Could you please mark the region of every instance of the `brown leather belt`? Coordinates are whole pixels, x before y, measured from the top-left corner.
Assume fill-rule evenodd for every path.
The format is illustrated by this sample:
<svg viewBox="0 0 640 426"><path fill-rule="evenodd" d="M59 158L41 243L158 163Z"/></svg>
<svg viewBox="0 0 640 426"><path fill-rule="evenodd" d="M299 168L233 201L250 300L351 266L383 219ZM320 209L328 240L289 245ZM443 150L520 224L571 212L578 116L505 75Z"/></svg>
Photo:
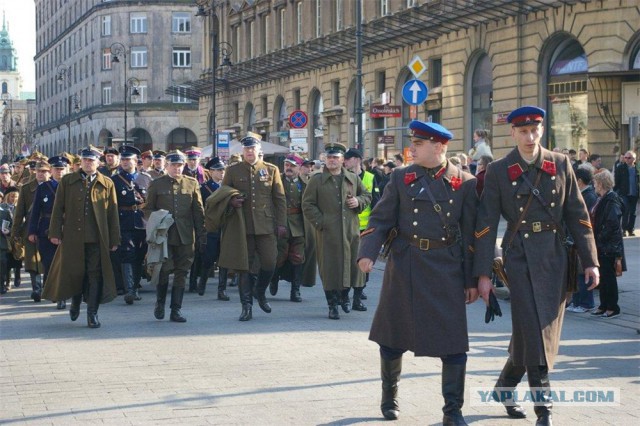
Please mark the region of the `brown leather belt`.
<svg viewBox="0 0 640 426"><path fill-rule="evenodd" d="M409 243L411 245L424 251L428 251L434 249L446 248L451 246L455 244L455 240L447 239L444 240L440 239L408 238L405 237Z"/></svg>
<svg viewBox="0 0 640 426"><path fill-rule="evenodd" d="M300 214L302 213L302 209L300 208L287 208L287 214L289 215Z"/></svg>
<svg viewBox="0 0 640 426"><path fill-rule="evenodd" d="M537 233L538 232L549 231L553 231L557 230L557 226L554 222L536 221L534 222L521 223L519 227L518 226L518 231L525 231ZM516 225L509 224L509 230L513 231Z"/></svg>
<svg viewBox="0 0 640 426"><path fill-rule="evenodd" d="M144 202L143 204L128 206L118 206L118 209L122 211L137 211L143 209L145 206Z"/></svg>

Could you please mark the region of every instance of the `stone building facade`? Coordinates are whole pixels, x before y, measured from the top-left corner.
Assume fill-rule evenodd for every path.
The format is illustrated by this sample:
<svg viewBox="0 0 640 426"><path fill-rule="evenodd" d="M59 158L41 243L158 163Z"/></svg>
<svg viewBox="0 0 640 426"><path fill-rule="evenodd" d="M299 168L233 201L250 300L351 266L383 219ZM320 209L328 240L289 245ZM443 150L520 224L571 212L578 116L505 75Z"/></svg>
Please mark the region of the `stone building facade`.
<svg viewBox="0 0 640 426"><path fill-rule="evenodd" d="M364 113L364 149L366 156L391 156L410 144L405 128L412 117L439 122L455 133L449 151L470 150L474 128L490 129L491 141L497 157L505 154L512 144L505 118L513 108L531 103L548 109L546 147L583 148L602 155L610 167L617 151L635 147L638 128L629 127L629 117L640 115L640 9L636 0L567 1L525 0L516 2L499 0L362 0L363 31L362 86ZM338 141L355 146L356 0L290 0L210 1L209 5L215 12L204 20L203 46L205 75L182 86L186 96L199 100L200 112L198 140L211 142L212 116L212 52L216 50L219 65L223 52L215 46L229 46L232 68L216 71L216 127L241 136L248 131L260 132L269 141L287 145L288 116L298 109L308 114L308 156L317 157L326 141ZM418 55L428 69L420 78L430 88L426 101L412 109L402 98L403 85L414 78L407 65ZM382 103L397 106L401 117L372 118L371 108Z"/></svg>
<svg viewBox="0 0 640 426"><path fill-rule="evenodd" d="M126 105L126 140L144 150L181 148L198 143L198 104L186 98L165 94L167 87L198 78L201 72L201 21L193 17L193 5L192 1L166 0L133 1L129 0L36 0L37 53L35 58L37 110L35 124L35 138L40 150L50 155L65 151L75 151L89 144L103 146L121 143L125 140L125 101Z"/></svg>

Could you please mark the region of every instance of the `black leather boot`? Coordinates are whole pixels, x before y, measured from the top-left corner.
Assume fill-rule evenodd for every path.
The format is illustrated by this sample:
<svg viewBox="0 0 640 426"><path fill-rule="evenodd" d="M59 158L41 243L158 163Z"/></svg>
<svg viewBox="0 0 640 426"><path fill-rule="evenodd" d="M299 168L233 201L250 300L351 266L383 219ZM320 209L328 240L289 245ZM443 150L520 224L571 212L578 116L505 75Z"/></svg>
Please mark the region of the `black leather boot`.
<svg viewBox="0 0 640 426"><path fill-rule="evenodd" d="M192 264L189 274L189 285L188 292L191 293L196 293L198 290L198 271L199 269L196 264L196 260L194 257L194 261ZM194 255L197 256L199 255Z"/></svg>
<svg viewBox="0 0 640 426"><path fill-rule="evenodd" d="M200 274L197 285L197 289L198 295L202 296L205 294L207 282L209 277L209 269L205 269L204 267L200 269Z"/></svg>
<svg viewBox="0 0 640 426"><path fill-rule="evenodd" d="M69 311L70 317L72 321L76 321L79 316L80 312L80 307L82 300L82 298L83 294L81 293L72 297L71 306Z"/></svg>
<svg viewBox="0 0 640 426"><path fill-rule="evenodd" d="M252 283L248 273L235 273L238 278L238 286L240 298L242 306L242 312L239 318L239 321L248 321L252 319L252 305L253 301L252 288Z"/></svg>
<svg viewBox="0 0 640 426"><path fill-rule="evenodd" d="M20 268L14 268L14 287L16 288L20 287L21 283L21 272Z"/></svg>
<svg viewBox="0 0 640 426"><path fill-rule="evenodd" d="M462 426L467 425L461 411L464 401L465 378L466 364L443 364L442 371L442 393L445 403L443 410L444 414L443 419L443 426Z"/></svg>
<svg viewBox="0 0 640 426"><path fill-rule="evenodd" d="M41 302L42 281L40 275L33 272L29 272L30 276L31 283L32 289L31 298L36 302Z"/></svg>
<svg viewBox="0 0 640 426"><path fill-rule="evenodd" d="M126 304L130 305L134 303L136 292L134 280L134 271L132 263L121 263L122 278L125 291L124 300Z"/></svg>
<svg viewBox="0 0 640 426"><path fill-rule="evenodd" d="M402 367L402 357L392 360L388 360L381 357L381 372L382 386L381 411L386 420L394 420L398 419L400 410L397 399L398 387L398 383Z"/></svg>
<svg viewBox="0 0 640 426"><path fill-rule="evenodd" d="M341 292L341 297L340 304L342 308L342 309L345 313L349 313L351 309L350 308L350 301L349 294L350 288L346 288L348 289L343 289Z"/></svg>
<svg viewBox="0 0 640 426"><path fill-rule="evenodd" d="M300 286L302 271L302 265L292 265L292 276L290 297L290 301L295 302L301 302L302 300L300 294Z"/></svg>
<svg viewBox="0 0 640 426"><path fill-rule="evenodd" d="M494 390L501 403L505 405L508 416L512 418L526 418L527 413L523 407L513 401L513 392L522 379L526 370L524 366L515 366L510 356L506 362L498 379L495 385L495 388L501 388Z"/></svg>
<svg viewBox="0 0 640 426"><path fill-rule="evenodd" d="M171 311L170 316L170 321L182 323L187 322L187 319L182 315L181 310L184 292L185 291L184 287L180 287L172 286L171 299L170 307Z"/></svg>
<svg viewBox="0 0 640 426"><path fill-rule="evenodd" d="M354 294L353 299L352 310L364 312L365 311L367 311L367 307L362 303L362 297L363 289L364 288L360 287L358 288L354 288Z"/></svg>
<svg viewBox="0 0 640 426"><path fill-rule="evenodd" d="M276 270L271 279L269 285L269 291L272 296L276 296L278 291L279 285L279 279L280 279L279 275L278 270Z"/></svg>
<svg viewBox="0 0 640 426"><path fill-rule="evenodd" d="M168 282L166 282L157 285L156 290L156 294L157 298L154 310L154 315L156 319L160 320L164 319L165 315L165 305L166 297L168 289Z"/></svg>
<svg viewBox="0 0 640 426"><path fill-rule="evenodd" d="M57 301L56 309L61 310L65 309L66 307L66 300L60 300L62 301Z"/></svg>
<svg viewBox="0 0 640 426"><path fill-rule="evenodd" d="M329 309L328 318L336 320L340 319L338 308L339 303L338 302L339 295L338 291L325 291L325 297L326 297Z"/></svg>
<svg viewBox="0 0 640 426"><path fill-rule="evenodd" d="M527 366L526 368L528 380L531 392L535 395L539 395L543 392L544 394L541 401L534 401L534 411L537 417L536 426L552 426L552 414L551 412L553 404L550 395L550 384L547 366Z"/></svg>
<svg viewBox="0 0 640 426"><path fill-rule="evenodd" d="M258 275L257 286L257 297L259 305L262 310L267 313L271 313L272 309L266 298L266 290L270 282L273 275L273 271L268 271L260 270Z"/></svg>
<svg viewBox="0 0 640 426"><path fill-rule="evenodd" d="M101 290L102 284L100 283L89 284L88 298L87 301L87 322L89 328L100 328L101 324L98 318L98 311L101 295Z"/></svg>
<svg viewBox="0 0 640 426"><path fill-rule="evenodd" d="M229 301L230 299L226 293L227 279L228 272L226 268L219 268L219 278L217 299L224 301Z"/></svg>

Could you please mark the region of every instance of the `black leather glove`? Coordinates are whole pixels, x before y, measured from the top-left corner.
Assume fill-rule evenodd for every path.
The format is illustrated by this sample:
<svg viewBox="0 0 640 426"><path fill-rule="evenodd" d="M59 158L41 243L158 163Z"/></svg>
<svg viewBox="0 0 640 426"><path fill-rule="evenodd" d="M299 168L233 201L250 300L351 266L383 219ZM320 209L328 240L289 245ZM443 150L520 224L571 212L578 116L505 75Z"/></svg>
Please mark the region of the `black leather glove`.
<svg viewBox="0 0 640 426"><path fill-rule="evenodd" d="M502 312L496 297L494 293L490 291L489 298L489 304L486 309L485 316L485 323L488 323L494 320L496 315L500 317L502 316Z"/></svg>
<svg viewBox="0 0 640 426"><path fill-rule="evenodd" d="M235 208L239 208L242 207L243 204L245 199L243 197L239 196L234 196L230 201L231 206Z"/></svg>

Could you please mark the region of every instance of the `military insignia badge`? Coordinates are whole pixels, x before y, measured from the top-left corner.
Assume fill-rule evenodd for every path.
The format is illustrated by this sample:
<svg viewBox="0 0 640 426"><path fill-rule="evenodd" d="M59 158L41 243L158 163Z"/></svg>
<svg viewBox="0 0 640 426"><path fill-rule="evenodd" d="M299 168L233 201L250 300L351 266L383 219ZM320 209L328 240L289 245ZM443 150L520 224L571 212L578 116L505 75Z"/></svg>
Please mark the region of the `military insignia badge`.
<svg viewBox="0 0 640 426"><path fill-rule="evenodd" d="M522 167L517 163L515 163L508 167L508 172L509 178L512 182L516 180L522 175L523 171Z"/></svg>
<svg viewBox="0 0 640 426"><path fill-rule="evenodd" d="M541 168L544 172L552 176L556 176L556 167L555 163L547 160L544 160Z"/></svg>
<svg viewBox="0 0 640 426"><path fill-rule="evenodd" d="M417 179L417 176L415 172L410 172L412 173L405 173L404 178L404 184L407 185L411 184L413 182Z"/></svg>
<svg viewBox="0 0 640 426"><path fill-rule="evenodd" d="M450 184L452 188L454 191L459 189L462 184L462 179L458 177L454 176L450 178Z"/></svg>

